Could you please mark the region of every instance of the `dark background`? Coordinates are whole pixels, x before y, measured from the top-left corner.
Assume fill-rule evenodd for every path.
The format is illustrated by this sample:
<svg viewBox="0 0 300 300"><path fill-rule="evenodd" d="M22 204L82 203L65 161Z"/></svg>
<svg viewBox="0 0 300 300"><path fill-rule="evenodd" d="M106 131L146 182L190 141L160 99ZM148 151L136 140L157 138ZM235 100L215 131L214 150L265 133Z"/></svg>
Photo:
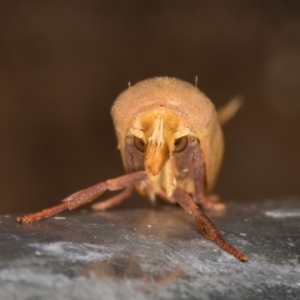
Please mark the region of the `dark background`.
<svg viewBox="0 0 300 300"><path fill-rule="evenodd" d="M69 194L100 181L123 174L123 170L110 115L110 108L116 96L126 88L129 81L133 84L142 79L157 76L174 76L193 83L197 74L199 88L205 92L217 106L221 106L237 94L243 95L246 101L238 115L225 126L226 152L223 168L216 189L223 200L256 201L267 198L287 196L300 193L299 177L300 157L300 1L294 1L131 1L77 1L73 0L47 1L10 1L0 1L0 163L1 213L33 211L55 204ZM142 206L148 201L136 196L126 203Z"/></svg>

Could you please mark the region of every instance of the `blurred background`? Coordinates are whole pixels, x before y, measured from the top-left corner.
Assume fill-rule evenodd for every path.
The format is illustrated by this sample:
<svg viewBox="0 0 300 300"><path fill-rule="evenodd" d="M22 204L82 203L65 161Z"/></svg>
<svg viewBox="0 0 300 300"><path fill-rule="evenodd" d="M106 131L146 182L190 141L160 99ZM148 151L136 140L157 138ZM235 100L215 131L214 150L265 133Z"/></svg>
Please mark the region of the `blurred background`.
<svg viewBox="0 0 300 300"><path fill-rule="evenodd" d="M226 152L223 167L215 190L225 202L232 200L253 202L265 199L300 194L300 14L300 1L267 1L263 0L243 1L100 1L53 0L39 1L2 1L0 3L0 186L1 192L0 213L28 212L38 210L57 203L67 195L95 183L123 174L123 170L110 114L110 107L119 93L126 89L129 81L133 84L143 79L158 76L173 76L193 83L197 74L199 87L219 107L238 94L243 96L246 101L239 113L224 128L226 143ZM123 205L149 206L147 201L136 195Z"/></svg>

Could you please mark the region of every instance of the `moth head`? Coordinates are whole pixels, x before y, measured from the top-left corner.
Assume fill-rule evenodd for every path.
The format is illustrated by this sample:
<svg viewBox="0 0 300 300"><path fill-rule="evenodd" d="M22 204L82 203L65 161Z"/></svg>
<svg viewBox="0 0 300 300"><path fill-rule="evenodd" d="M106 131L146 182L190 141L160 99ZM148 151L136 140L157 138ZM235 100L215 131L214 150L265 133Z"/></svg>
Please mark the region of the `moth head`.
<svg viewBox="0 0 300 300"><path fill-rule="evenodd" d="M167 161L171 158L173 154L183 151L187 145L188 141L187 136L189 129L184 127L179 117L172 112L165 110L152 110L143 114L140 118L137 126L131 130L131 131L134 136L134 145L139 151L144 152L144 162L146 171L153 176L159 174Z"/></svg>

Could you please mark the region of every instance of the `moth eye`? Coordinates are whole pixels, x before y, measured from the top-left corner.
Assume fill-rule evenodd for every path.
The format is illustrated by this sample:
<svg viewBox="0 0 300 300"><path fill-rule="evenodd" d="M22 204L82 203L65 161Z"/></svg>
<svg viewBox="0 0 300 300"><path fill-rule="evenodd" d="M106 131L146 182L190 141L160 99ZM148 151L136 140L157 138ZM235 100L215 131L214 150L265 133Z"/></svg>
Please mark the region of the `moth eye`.
<svg viewBox="0 0 300 300"><path fill-rule="evenodd" d="M174 152L177 153L178 153L184 150L186 147L188 143L188 139L187 136L182 136L184 137L181 137L175 140L174 145Z"/></svg>
<svg viewBox="0 0 300 300"><path fill-rule="evenodd" d="M142 152L144 152L145 151L145 147L146 145L143 140L135 136L134 137L134 144L137 149Z"/></svg>

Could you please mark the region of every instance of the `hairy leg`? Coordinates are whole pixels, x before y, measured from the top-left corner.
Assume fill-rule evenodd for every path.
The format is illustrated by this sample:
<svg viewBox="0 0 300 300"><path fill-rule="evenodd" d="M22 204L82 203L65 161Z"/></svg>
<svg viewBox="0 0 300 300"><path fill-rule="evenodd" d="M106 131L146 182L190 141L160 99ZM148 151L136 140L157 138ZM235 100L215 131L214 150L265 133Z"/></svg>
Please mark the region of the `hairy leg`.
<svg viewBox="0 0 300 300"><path fill-rule="evenodd" d="M212 222L199 208L195 203L189 194L184 191L184 190L180 188L176 188L174 192L174 197L182 208L183 208L185 212L189 213L194 215L198 226L205 236L207 238L215 242L221 248L241 261L244 262L248 260L246 256L241 252L237 249L231 245L222 237L220 233L216 227Z"/></svg>
<svg viewBox="0 0 300 300"><path fill-rule="evenodd" d="M145 171L140 171L121 176L117 178L108 180L95 185L77 192L62 200L62 203L58 205L41 211L36 213L17 218L17 221L21 223L28 223L40 220L40 219L49 217L65 210L71 210L76 208L82 205L90 202L100 196L104 191L109 190L118 190L123 189L147 178L147 175Z"/></svg>
<svg viewBox="0 0 300 300"><path fill-rule="evenodd" d="M116 195L110 198L95 204L91 206L93 210L98 211L103 211L122 202L123 201L127 198L131 196L133 191L134 187L133 185L126 187L123 191Z"/></svg>
<svg viewBox="0 0 300 300"><path fill-rule="evenodd" d="M195 189L195 195L197 203L199 203L204 209L213 211L220 212L224 211L226 209L226 205L222 203L218 203L219 199L220 198L216 195L204 195L204 184L205 170L205 166L203 156L201 149L198 144L194 147L193 160L193 173Z"/></svg>

